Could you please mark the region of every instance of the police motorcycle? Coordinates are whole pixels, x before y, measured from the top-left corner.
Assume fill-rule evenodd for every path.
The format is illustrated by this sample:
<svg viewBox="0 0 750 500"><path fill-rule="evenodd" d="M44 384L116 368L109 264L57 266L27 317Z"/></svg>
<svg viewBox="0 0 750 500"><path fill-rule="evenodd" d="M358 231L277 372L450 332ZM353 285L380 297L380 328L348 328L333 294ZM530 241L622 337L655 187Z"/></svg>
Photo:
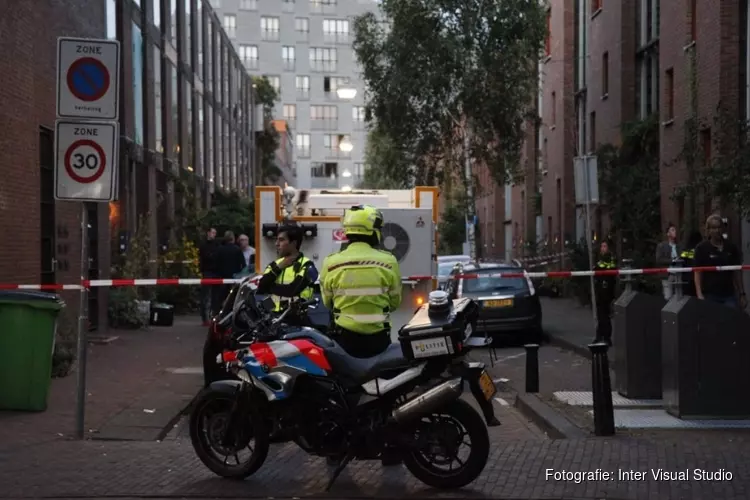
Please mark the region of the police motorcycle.
<svg viewBox="0 0 750 500"><path fill-rule="evenodd" d="M416 478L433 488L463 488L475 480L487 464L490 445L487 426L499 425L491 405L496 388L483 363L469 361L465 355L474 347L488 345L488 339L472 338L478 315L478 305L468 298L450 300L444 291L431 292L429 300L399 332L399 340L380 355L365 360L349 356L334 340L313 328L286 325L283 318L296 308L316 307L317 299L298 302L275 318L271 298L256 302L254 286L243 286L233 311L235 348L218 355L216 361L238 378L214 382L198 395L190 416L190 437L198 458L214 473L224 478L241 479L251 476L264 464L272 441L291 441L309 454L336 459L338 465L332 473L327 490L351 460L384 460L386 456L397 457ZM467 385L478 403L485 419L460 396Z"/></svg>

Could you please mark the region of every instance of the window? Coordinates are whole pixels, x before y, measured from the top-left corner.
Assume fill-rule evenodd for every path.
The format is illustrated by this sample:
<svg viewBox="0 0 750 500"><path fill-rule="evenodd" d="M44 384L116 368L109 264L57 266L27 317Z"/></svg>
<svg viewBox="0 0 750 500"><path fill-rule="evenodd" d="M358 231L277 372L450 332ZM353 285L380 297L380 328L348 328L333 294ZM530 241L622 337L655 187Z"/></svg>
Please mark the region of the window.
<svg viewBox="0 0 750 500"><path fill-rule="evenodd" d="M310 65L312 70L325 72L336 71L337 63L337 49L333 48L310 48Z"/></svg>
<svg viewBox="0 0 750 500"><path fill-rule="evenodd" d="M235 15L225 14L223 18L223 25L224 29L229 37L232 38L236 35L237 20Z"/></svg>
<svg viewBox="0 0 750 500"><path fill-rule="evenodd" d="M547 32L545 40L545 56L550 57L551 55L551 8L547 10L546 21L546 26Z"/></svg>
<svg viewBox="0 0 750 500"><path fill-rule="evenodd" d="M603 1L604 0L592 0L591 5L593 15L595 13L602 9Z"/></svg>
<svg viewBox="0 0 750 500"><path fill-rule="evenodd" d="M159 28L161 27L161 1L152 1L151 4L152 8L153 22L156 27Z"/></svg>
<svg viewBox="0 0 750 500"><path fill-rule="evenodd" d="M312 164L311 169L311 176L317 178L331 178L335 179L338 175L338 164L330 162L317 162Z"/></svg>
<svg viewBox="0 0 750 500"><path fill-rule="evenodd" d="M132 23L132 73L133 95L134 119L134 141L136 144L143 145L144 119L144 111L143 74L143 40L140 28L134 23Z"/></svg>
<svg viewBox="0 0 750 500"><path fill-rule="evenodd" d="M310 12L322 13L321 12L334 10L337 4L337 0L310 0Z"/></svg>
<svg viewBox="0 0 750 500"><path fill-rule="evenodd" d="M325 41L332 42L338 42L349 43L349 34L350 26L348 20L324 19L323 22L323 32Z"/></svg>
<svg viewBox="0 0 750 500"><path fill-rule="evenodd" d="M691 41L697 41L697 0L690 0L690 14L689 12L690 17Z"/></svg>
<svg viewBox="0 0 750 500"><path fill-rule="evenodd" d="M161 84L162 80L161 67L161 53L159 47L154 46L153 50L154 56L154 77L153 81L154 89L154 122L155 138L154 148L157 153L163 153L163 130L162 89Z"/></svg>
<svg viewBox="0 0 750 500"><path fill-rule="evenodd" d="M301 98L305 99L309 98L310 90L310 80L309 76L296 76L295 81L296 91L298 98Z"/></svg>
<svg viewBox="0 0 750 500"><path fill-rule="evenodd" d="M352 118L354 122L364 122L365 120L365 112L366 110L364 106L353 106L352 111Z"/></svg>
<svg viewBox="0 0 750 500"><path fill-rule="evenodd" d="M323 87L324 93L328 94L328 97L337 98L336 92L340 87L344 86L348 83L348 79L343 77L336 77L324 76L323 79Z"/></svg>
<svg viewBox="0 0 750 500"><path fill-rule="evenodd" d="M268 80L270 84L274 89L277 93L277 94L280 93L281 85L280 78L279 76L269 75L264 75L264 77Z"/></svg>
<svg viewBox="0 0 750 500"><path fill-rule="evenodd" d="M349 135L337 134L327 134L323 136L324 142L324 147L326 150L326 155L336 157L350 157L350 152L341 151L340 145L345 142L351 142Z"/></svg>
<svg viewBox="0 0 750 500"><path fill-rule="evenodd" d="M259 61L259 54L258 47L254 45L239 45L239 55L241 60L247 69L257 69Z"/></svg>
<svg viewBox="0 0 750 500"><path fill-rule="evenodd" d="M306 18L295 18L295 31L298 35L299 38L306 40L308 36L309 32L309 20Z"/></svg>
<svg viewBox="0 0 750 500"><path fill-rule="evenodd" d="M177 24L176 20L177 12L177 0L169 0L169 25L167 31L170 40L176 48L177 42Z"/></svg>
<svg viewBox="0 0 750 500"><path fill-rule="evenodd" d="M289 122L293 122L296 121L297 115L296 104L285 104L283 107L283 118Z"/></svg>
<svg viewBox="0 0 750 500"><path fill-rule="evenodd" d="M282 54L283 64L284 70L295 70L295 65L296 59L295 48L294 46L282 46Z"/></svg>
<svg viewBox="0 0 750 500"><path fill-rule="evenodd" d="M362 162L358 162L354 163L354 170L353 175L356 179L360 179L364 177L365 173L365 164Z"/></svg>
<svg viewBox="0 0 750 500"><path fill-rule="evenodd" d="M556 92L553 91L551 94L551 125L554 126L556 125Z"/></svg>
<svg viewBox="0 0 750 500"><path fill-rule="evenodd" d="M261 17L261 31L262 39L266 41L278 41L280 32L280 22L278 17Z"/></svg>
<svg viewBox="0 0 750 500"><path fill-rule="evenodd" d="M293 12L294 8L295 0L283 0L282 4L283 6L283 10L286 12Z"/></svg>
<svg viewBox="0 0 750 500"><path fill-rule="evenodd" d="M673 68L668 68L665 73L665 82L666 118L667 121L674 119L674 73Z"/></svg>
<svg viewBox="0 0 750 500"><path fill-rule="evenodd" d="M609 78L609 57L608 52L604 52L602 56L602 97L608 96Z"/></svg>
<svg viewBox="0 0 750 500"><path fill-rule="evenodd" d="M298 133L296 136L296 145L298 157L310 157L310 134L302 134Z"/></svg>
<svg viewBox="0 0 750 500"><path fill-rule="evenodd" d="M240 7L239 5L240 10L242 10L253 11L258 9L258 0L240 0Z"/></svg>
<svg viewBox="0 0 750 500"><path fill-rule="evenodd" d="M337 128L338 113L338 109L336 106L326 105L312 105L310 108L310 114L311 126L316 129L327 128Z"/></svg>
<svg viewBox="0 0 750 500"><path fill-rule="evenodd" d="M169 64L169 78L171 78L171 115L173 120L177 123L179 123L180 117L180 111L178 103L178 79L176 66ZM170 158L177 159L179 150L179 131L180 127L171 127L172 134L171 141L172 141L170 154Z"/></svg>
<svg viewBox="0 0 750 500"><path fill-rule="evenodd" d="M589 152L595 152L597 144L596 143L596 115L595 111L590 113L589 134Z"/></svg>

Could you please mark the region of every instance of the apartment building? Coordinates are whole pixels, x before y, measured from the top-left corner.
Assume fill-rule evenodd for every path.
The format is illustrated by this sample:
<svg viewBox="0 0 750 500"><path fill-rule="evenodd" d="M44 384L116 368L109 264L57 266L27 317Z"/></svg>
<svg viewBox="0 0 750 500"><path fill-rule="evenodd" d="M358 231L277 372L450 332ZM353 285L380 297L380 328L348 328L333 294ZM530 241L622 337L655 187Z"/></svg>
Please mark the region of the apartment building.
<svg viewBox="0 0 750 500"><path fill-rule="evenodd" d="M337 188L354 187L364 174L364 153L366 137L364 117L365 90L352 47L354 17L363 13L377 10L377 0L212 0L211 2L250 74L266 76L281 95L274 117L286 120L294 137L294 159L297 188ZM355 97L338 95L341 88L357 89Z"/></svg>
<svg viewBox="0 0 750 500"><path fill-rule="evenodd" d="M695 140L706 162L716 153L713 138L718 133L714 119L720 106L733 119L748 119L750 115L748 0L667 2L658 0L554 0L550 5L548 16L549 35L540 73L540 123L536 149L539 159L541 209L537 219L536 239L550 251L562 249L565 239L584 237L583 209L575 204L573 176L573 157L595 151L603 143L620 143L621 123L658 114L660 123L660 178L662 223L685 224L689 206L672 196L676 189L687 182L687 171L681 156L687 140ZM513 223L531 233L528 222L529 204L534 203L526 185L514 187L514 198ZM745 256L750 255L750 223L739 220L725 208L723 213L730 218L730 232L736 241L742 240ZM717 208L717 201L703 196L697 209L699 221ZM607 218L595 211L592 223L593 236L607 231ZM686 125L694 115L698 120L696 137L686 139Z"/></svg>

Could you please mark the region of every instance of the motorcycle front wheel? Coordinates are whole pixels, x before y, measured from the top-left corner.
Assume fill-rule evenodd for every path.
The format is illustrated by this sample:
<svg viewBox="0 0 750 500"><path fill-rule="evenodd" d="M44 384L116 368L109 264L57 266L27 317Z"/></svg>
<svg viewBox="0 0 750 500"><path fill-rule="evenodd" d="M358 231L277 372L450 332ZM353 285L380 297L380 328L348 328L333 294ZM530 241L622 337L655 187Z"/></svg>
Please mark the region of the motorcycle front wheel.
<svg viewBox="0 0 750 500"><path fill-rule="evenodd" d="M228 428L230 423L236 396L232 394L209 390L205 390L197 399L190 417L190 436L193 447L200 460L213 472L219 476L230 479L244 479L256 472L263 465L269 450L269 435L267 425L262 419L254 418L249 414L242 417L240 421Z"/></svg>
<svg viewBox="0 0 750 500"><path fill-rule="evenodd" d="M422 419L415 427L416 446L404 458L404 465L419 480L432 487L444 489L452 489L464 487L474 481L482 472L488 461L490 444L487 428L482 418L475 409L465 401L458 399ZM467 453L461 453L464 446L468 446Z"/></svg>

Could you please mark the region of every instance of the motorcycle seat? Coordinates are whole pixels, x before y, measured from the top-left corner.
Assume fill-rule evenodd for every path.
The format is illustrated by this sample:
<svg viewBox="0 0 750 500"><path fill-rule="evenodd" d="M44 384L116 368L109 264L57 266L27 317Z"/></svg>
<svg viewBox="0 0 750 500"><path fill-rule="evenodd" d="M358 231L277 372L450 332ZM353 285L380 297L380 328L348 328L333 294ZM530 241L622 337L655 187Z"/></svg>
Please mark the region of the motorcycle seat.
<svg viewBox="0 0 750 500"><path fill-rule="evenodd" d="M373 379L383 372L402 369L405 369L411 366L411 362L404 357L400 343L392 343L384 352L376 356L369 358L357 358L349 355L342 350L326 351L334 371L349 378L358 383L363 383Z"/></svg>

